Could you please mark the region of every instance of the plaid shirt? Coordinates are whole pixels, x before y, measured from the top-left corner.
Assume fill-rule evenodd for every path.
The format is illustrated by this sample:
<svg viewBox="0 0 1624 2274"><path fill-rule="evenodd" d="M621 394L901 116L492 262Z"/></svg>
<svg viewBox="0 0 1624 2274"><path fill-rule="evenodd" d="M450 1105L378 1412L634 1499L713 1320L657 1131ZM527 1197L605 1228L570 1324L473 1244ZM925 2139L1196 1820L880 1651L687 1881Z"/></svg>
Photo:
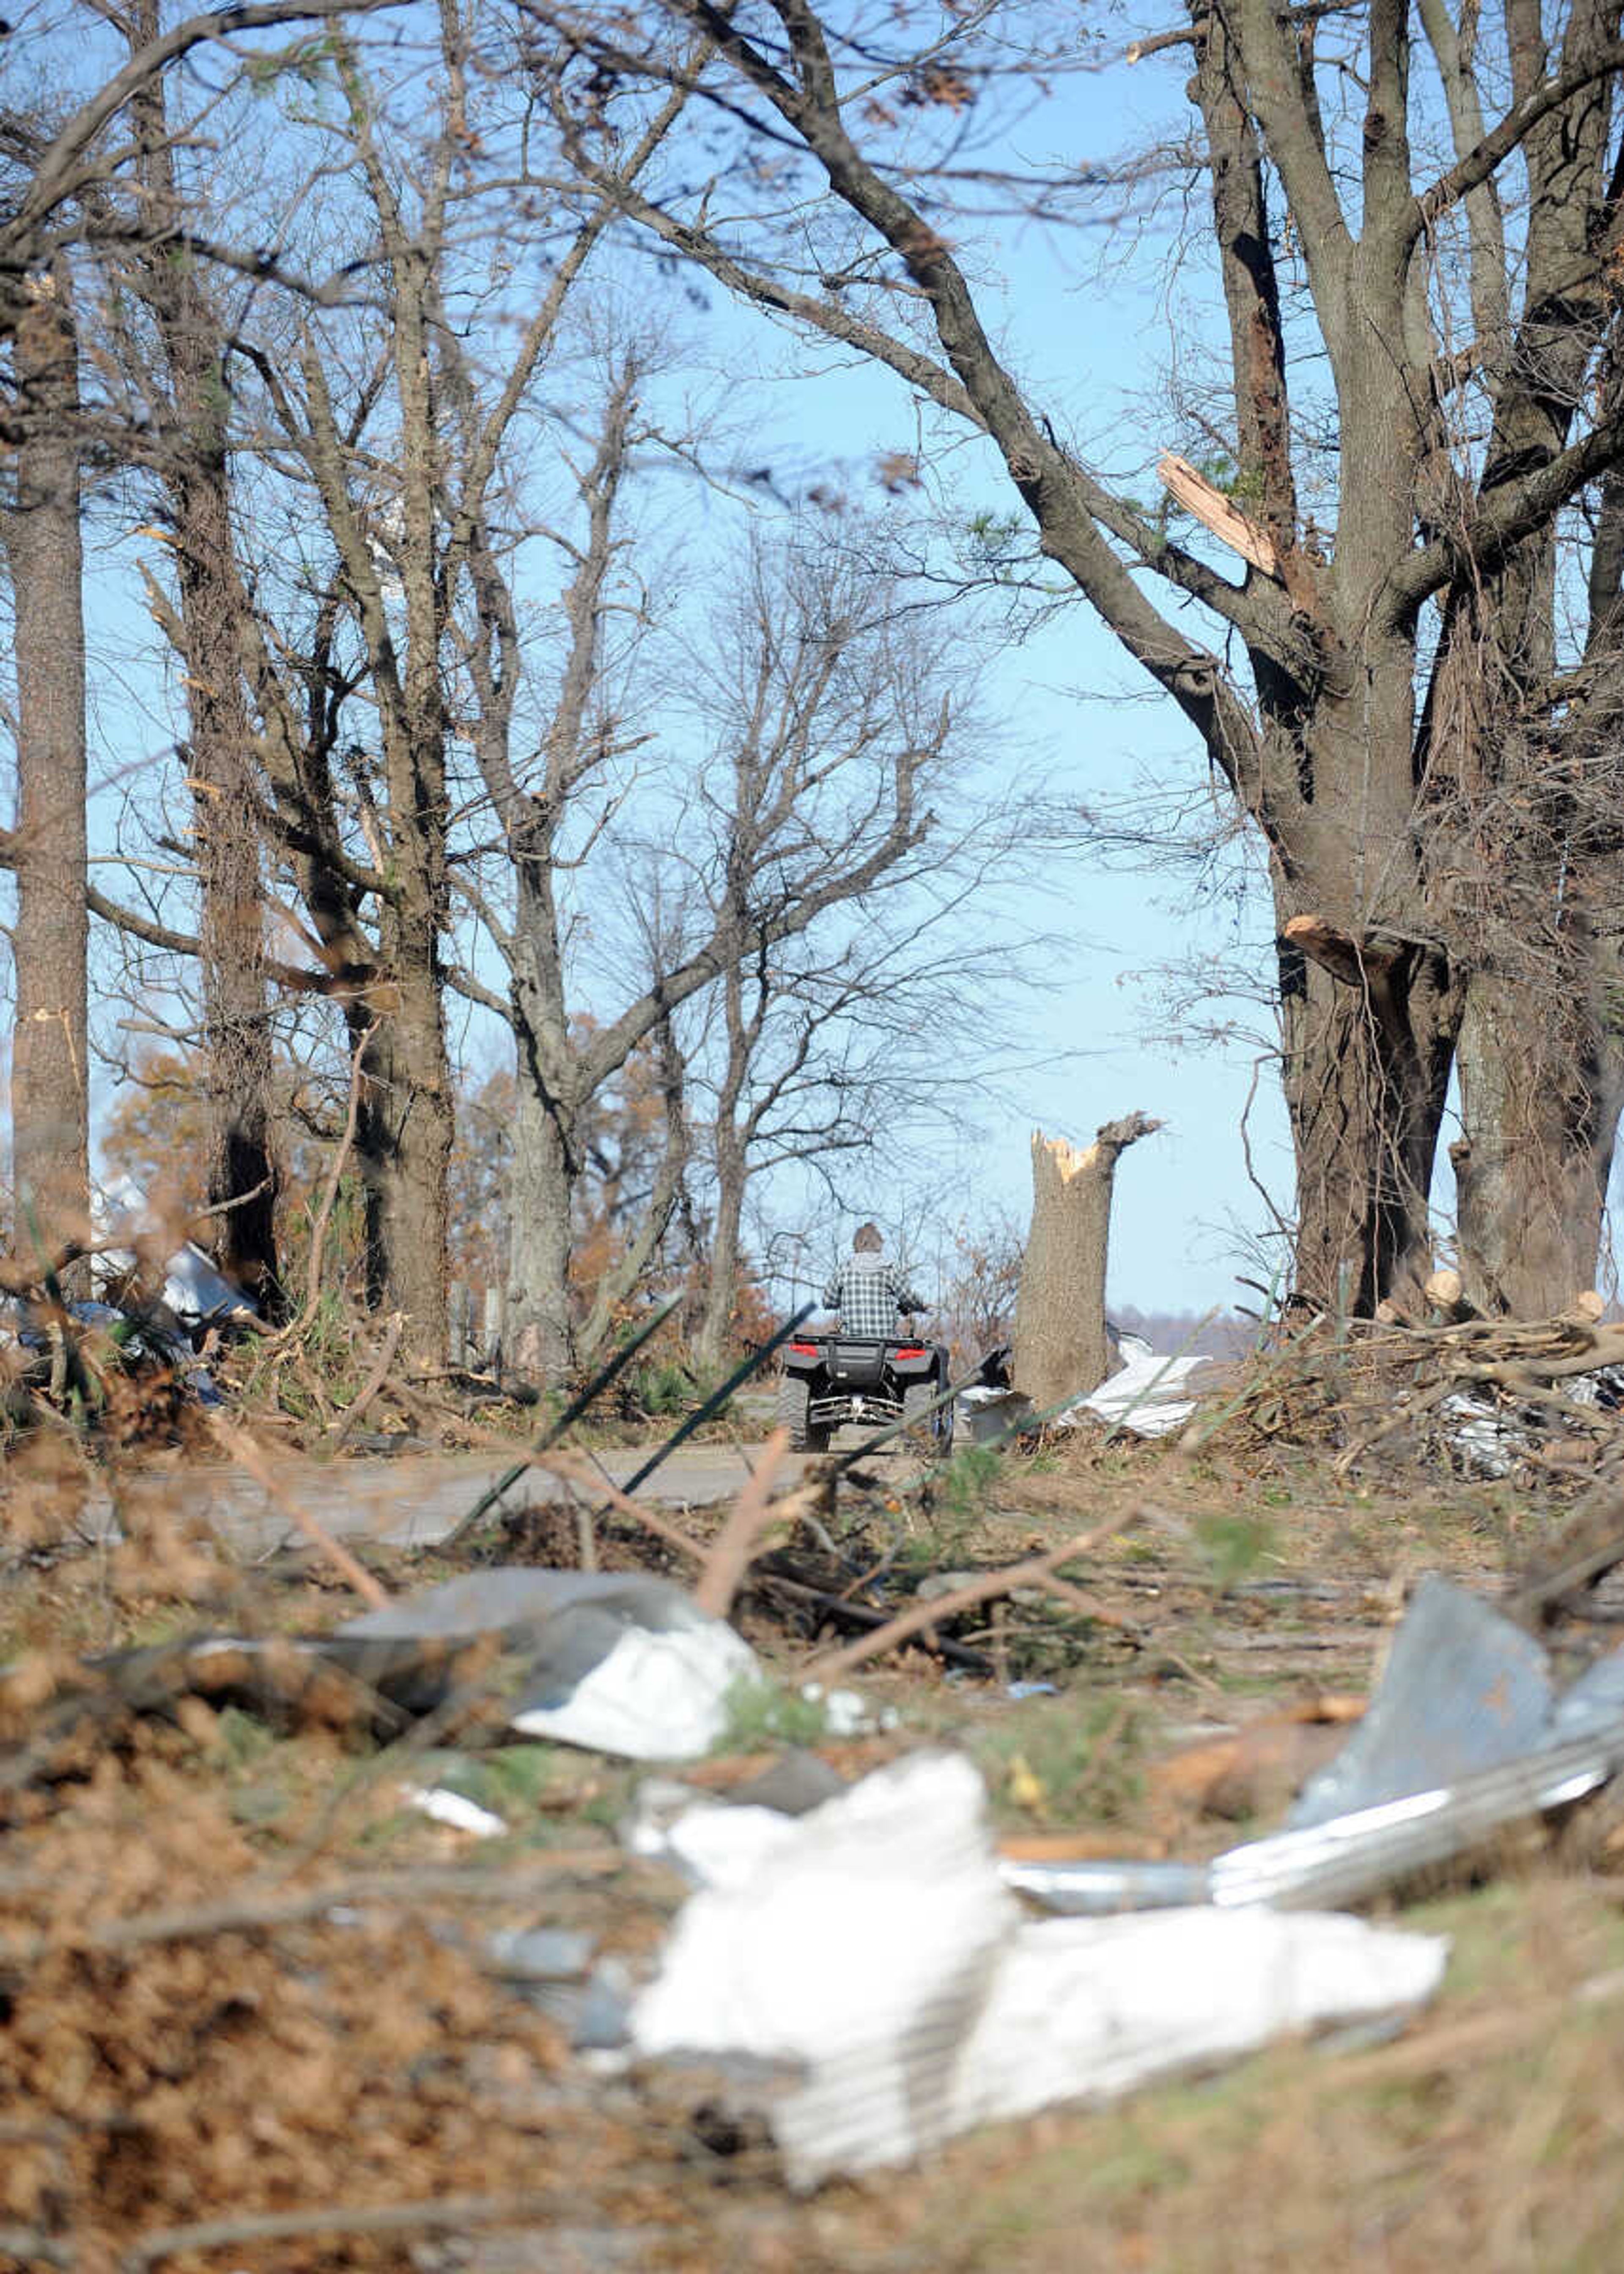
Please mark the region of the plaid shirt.
<svg viewBox="0 0 1624 2274"><path fill-rule="evenodd" d="M839 1331L858 1337L885 1338L895 1331L899 1313L922 1311L926 1306L909 1290L898 1269L884 1254L868 1250L847 1257L835 1270L823 1293L824 1305L839 1312Z"/></svg>

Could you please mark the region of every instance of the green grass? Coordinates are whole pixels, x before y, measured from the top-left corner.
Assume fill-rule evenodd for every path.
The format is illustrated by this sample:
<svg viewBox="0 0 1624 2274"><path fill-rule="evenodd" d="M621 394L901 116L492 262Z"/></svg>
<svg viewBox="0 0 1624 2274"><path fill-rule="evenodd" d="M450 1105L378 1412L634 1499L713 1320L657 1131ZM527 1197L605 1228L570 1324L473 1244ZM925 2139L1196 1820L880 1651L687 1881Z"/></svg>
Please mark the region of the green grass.
<svg viewBox="0 0 1624 2274"><path fill-rule="evenodd" d="M754 1751L781 1745L809 1746L822 1741L827 1734L827 1713L823 1699L804 1698L799 1691L771 1681L741 1675L730 1686L725 1700L728 1723L712 1751L720 1754Z"/></svg>
<svg viewBox="0 0 1624 2274"><path fill-rule="evenodd" d="M1035 1816L1061 1825L1116 1820L1130 1814L1143 1797L1145 1751L1150 1730L1144 1709L1106 1689L1090 1692L1076 1688L1056 1698L1024 1700L963 1733L967 1750L982 1772L997 1814L1029 1828ZM1035 1810L1018 1798L1030 1779L1041 1792L1042 1801Z"/></svg>

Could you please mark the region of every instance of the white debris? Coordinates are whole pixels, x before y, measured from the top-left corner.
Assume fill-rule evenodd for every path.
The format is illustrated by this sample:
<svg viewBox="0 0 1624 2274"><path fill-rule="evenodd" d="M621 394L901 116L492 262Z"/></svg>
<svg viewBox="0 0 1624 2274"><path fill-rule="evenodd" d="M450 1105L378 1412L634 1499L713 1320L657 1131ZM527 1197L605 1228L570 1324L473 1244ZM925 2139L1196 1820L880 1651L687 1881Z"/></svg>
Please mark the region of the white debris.
<svg viewBox="0 0 1624 2274"><path fill-rule="evenodd" d="M698 1802L660 1825L645 1818L635 1819L626 1843L632 1852L673 1865L696 1887L736 1888L748 1885L768 1857L793 1835L799 1819L764 1806Z"/></svg>
<svg viewBox="0 0 1624 2274"><path fill-rule="evenodd" d="M974 1443L989 1443L1002 1438L1032 1412L1031 1400L1016 1389L974 1385L960 1392L956 1402L957 1427Z"/></svg>
<svg viewBox="0 0 1624 2274"><path fill-rule="evenodd" d="M1191 1374L1210 1362L1203 1354L1162 1355L1139 1337L1124 1334L1111 1337L1123 1365L1092 1393L1047 1419L1046 1426L1063 1428L1097 1419L1122 1426L1142 1436L1164 1434L1184 1425L1195 1409L1184 1389ZM975 1386L960 1392L957 1404L959 1423L974 1443L995 1442L1019 1427L1033 1412L1031 1400L1017 1389Z"/></svg>
<svg viewBox="0 0 1624 2274"><path fill-rule="evenodd" d="M1348 2022L1418 2006L1432 1995L1442 1978L1449 1939L1373 1926L1348 1915L1198 1907L1101 1919L1043 1921L1024 1924L1003 1955L989 1997L958 2059L952 2099L953 2129L1028 2112L1067 2099L1108 2100L1169 2074L1209 2067L1310 2027Z"/></svg>
<svg viewBox="0 0 1624 2274"><path fill-rule="evenodd" d="M253 1307L245 1296L219 1272L202 1249L188 1240L165 1259L162 1299L179 1319L189 1323L222 1317L232 1312L252 1313ZM166 1230L132 1177L123 1172L96 1192L91 1212L101 1238L130 1239L132 1247L103 1253L102 1264L117 1273L129 1272L136 1266L133 1242L150 1239Z"/></svg>
<svg viewBox="0 0 1624 2274"><path fill-rule="evenodd" d="M895 1707L874 1708L858 1692L842 1687L827 1692L816 1682L801 1684L800 1696L807 1702L823 1708L824 1732L829 1737L844 1739L883 1732L896 1728L899 1718Z"/></svg>
<svg viewBox="0 0 1624 2274"><path fill-rule="evenodd" d="M1412 2007L1437 1987L1447 1944L1334 1916L1180 1909L1118 1919L1028 1923L1000 1882L980 1776L959 1756L923 1752L891 1766L783 1828L695 1824L695 1816L761 1815L763 1811L692 1811L673 1828L714 1877L680 1914L656 1978L634 2007L631 2034L639 2053L742 2057L781 2072L766 2105L793 2185L905 2161L971 2126L1068 2099L1111 2097L1160 2074L1233 2057L1285 2031Z"/></svg>
<svg viewBox="0 0 1624 2274"><path fill-rule="evenodd" d="M694 1609L689 1622L657 1630L627 1625L609 1650L557 1704L530 1704L512 1715L510 1725L516 1732L640 1760L678 1760L695 1758L711 1749L728 1727L730 1693L738 1683L760 1679L760 1664L751 1648L730 1626Z"/></svg>
<svg viewBox="0 0 1624 2274"><path fill-rule="evenodd" d="M1056 1427L1073 1426L1086 1416L1121 1424L1140 1436L1161 1435L1181 1427L1194 1412L1194 1400L1181 1393L1191 1374L1210 1362L1204 1355L1162 1356L1137 1336L1123 1335L1118 1344L1124 1365L1097 1389L1059 1416Z"/></svg>
<svg viewBox="0 0 1624 2274"><path fill-rule="evenodd" d="M401 1788L400 1798L408 1805L438 1823L479 1838L503 1837L510 1829L504 1818L445 1787L425 1788L407 1785Z"/></svg>
<svg viewBox="0 0 1624 2274"><path fill-rule="evenodd" d="M727 1731L735 1690L762 1681L760 1663L747 1641L671 1583L643 1574L595 1573L498 1565L485 1566L345 1623L337 1638L428 1639L469 1644L486 1638L510 1655L517 1677L507 1725L521 1734L646 1761L689 1759L707 1751Z"/></svg>

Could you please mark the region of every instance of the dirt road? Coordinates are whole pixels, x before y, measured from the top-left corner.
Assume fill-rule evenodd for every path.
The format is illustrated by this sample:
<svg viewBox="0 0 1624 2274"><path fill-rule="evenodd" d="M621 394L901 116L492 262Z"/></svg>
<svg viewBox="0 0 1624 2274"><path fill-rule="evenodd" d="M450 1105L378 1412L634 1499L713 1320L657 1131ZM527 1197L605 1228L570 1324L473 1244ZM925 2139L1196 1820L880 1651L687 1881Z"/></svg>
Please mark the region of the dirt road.
<svg viewBox="0 0 1624 2274"><path fill-rule="evenodd" d="M288 1457L274 1465L278 1489L336 1537L369 1537L392 1545L425 1547L442 1540L512 1464L488 1456L412 1455L387 1459L312 1460ZM299 1535L261 1484L241 1468L223 1465L155 1472L147 1488L160 1495L168 1511L203 1519L237 1554L252 1559ZM730 1496L740 1489L763 1448L700 1444L680 1447L639 1489L639 1497L669 1508L703 1504ZM570 1487L541 1470L530 1470L508 1493L503 1504L511 1509L567 1497ZM593 1457L613 1483L624 1486L653 1450L647 1445L600 1451ZM104 1497L87 1512L93 1526L113 1523L113 1504ZM788 1463L786 1475L799 1472L799 1457Z"/></svg>

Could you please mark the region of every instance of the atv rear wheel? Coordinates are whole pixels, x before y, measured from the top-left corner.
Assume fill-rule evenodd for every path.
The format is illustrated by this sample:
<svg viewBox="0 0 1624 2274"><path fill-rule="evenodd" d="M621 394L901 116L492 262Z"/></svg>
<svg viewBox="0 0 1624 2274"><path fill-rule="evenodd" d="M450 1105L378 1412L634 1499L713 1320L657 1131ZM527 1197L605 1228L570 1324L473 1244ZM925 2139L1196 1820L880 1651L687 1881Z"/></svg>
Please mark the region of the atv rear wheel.
<svg viewBox="0 0 1624 2274"><path fill-rule="evenodd" d="M951 1404L930 1411L940 1392L940 1385L933 1379L921 1382L909 1382L903 1388L903 1419L908 1428L929 1434L936 1452L944 1456L951 1448L953 1428Z"/></svg>
<svg viewBox="0 0 1624 2274"><path fill-rule="evenodd" d="M821 1452L827 1450L830 1434L828 1425L812 1425L808 1419L810 1388L805 1378L786 1373L779 1381L777 1406L777 1425L788 1430L791 1450Z"/></svg>

